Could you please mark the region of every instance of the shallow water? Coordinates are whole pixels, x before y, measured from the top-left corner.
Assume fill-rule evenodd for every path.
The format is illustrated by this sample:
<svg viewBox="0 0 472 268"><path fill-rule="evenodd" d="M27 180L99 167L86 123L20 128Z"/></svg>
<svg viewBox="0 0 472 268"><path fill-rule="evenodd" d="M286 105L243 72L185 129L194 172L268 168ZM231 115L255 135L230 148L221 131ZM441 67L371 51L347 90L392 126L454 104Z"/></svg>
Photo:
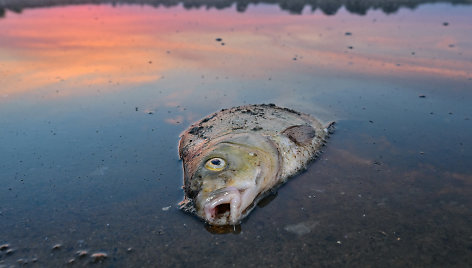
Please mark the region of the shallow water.
<svg viewBox="0 0 472 268"><path fill-rule="evenodd" d="M344 266L381 267L391 266L464 267L472 265L472 37L472 6L469 1L445 3L413 1L402 6L383 6L375 1L366 6L317 4L288 6L284 3L244 4L240 2L183 4L179 2L139 1L92 4L99 1L4 1L0 8L0 244L8 243L13 252L0 251L0 267L27 263L42 267L63 266L73 258L76 266L90 265L91 257L78 258L75 251L107 252L108 258L97 264L108 267L169 266L175 267L198 266ZM183 197L181 164L177 155L178 134L193 122L219 109L250 103L273 103L315 115L324 121L337 121L337 128L322 156L303 173L292 179L231 232L219 235L196 218L179 211L177 204Z"/></svg>

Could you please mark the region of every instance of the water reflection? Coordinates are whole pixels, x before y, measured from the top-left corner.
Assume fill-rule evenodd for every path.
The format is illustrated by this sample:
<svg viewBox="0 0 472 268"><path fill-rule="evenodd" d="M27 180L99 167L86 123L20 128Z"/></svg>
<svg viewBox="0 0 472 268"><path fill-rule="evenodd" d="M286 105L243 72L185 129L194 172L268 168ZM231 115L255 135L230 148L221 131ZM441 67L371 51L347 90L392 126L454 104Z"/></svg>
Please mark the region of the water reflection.
<svg viewBox="0 0 472 268"><path fill-rule="evenodd" d="M468 24L443 25L443 21L431 14L419 14L408 17L403 23L387 17L380 21L342 14L335 20L320 14L301 16L287 16L277 12L267 12L267 8L258 8L242 15L229 10L217 11L194 10L190 12L178 7L170 9L145 9L135 6L116 8L106 6L79 6L32 10L21 15L11 14L0 23L2 87L0 93L3 98L33 91L44 99L120 90L128 85L165 83L166 77L185 70L188 76L201 77L199 84L188 85L167 95L166 106L179 105L184 95L194 99L194 94L203 94L194 88L213 78L222 81L237 77L248 79L262 79L267 81L288 80L286 75L331 76L338 72L355 75L368 75L372 77L440 77L450 79L469 79L472 66L470 60L470 36L463 34ZM222 92L206 90L204 97L212 98L221 97ZM176 115L167 121L178 124L185 118ZM236 91L228 91L223 94L229 98ZM148 108L152 111L163 102ZM421 23L416 23L417 17L421 17ZM207 73L218 74L208 77Z"/></svg>
<svg viewBox="0 0 472 268"><path fill-rule="evenodd" d="M238 12L245 12L250 4L267 4L278 5L282 10L286 10L293 14L301 14L307 8L313 12L319 9L326 15L335 15L343 6L351 13L360 15L364 15L370 10L381 10L387 14L395 13L401 8L405 8L414 9L423 4L427 4L439 2L445 2L455 4L472 4L467 0L451 0L447 1L429 0L407 0L399 1L393 0L389 1L379 0L335 0L303 0L299 1L283 0L265 0L261 1L233 0L215 0L211 1L203 0L190 1L174 0L98 0L83 0L79 1L63 0L33 1L23 0L4 0L0 5L0 17L4 16L6 9L19 13L24 9L30 8L85 4L112 4L113 6L127 4L149 5L155 7L171 7L181 5L187 9L203 8L210 9L210 8L225 9L234 6Z"/></svg>
<svg viewBox="0 0 472 268"><path fill-rule="evenodd" d="M232 226L229 225L225 226L217 226L206 224L205 223L205 228L209 233L216 234L231 234L229 233L236 234L240 234L241 232L241 226L240 224Z"/></svg>

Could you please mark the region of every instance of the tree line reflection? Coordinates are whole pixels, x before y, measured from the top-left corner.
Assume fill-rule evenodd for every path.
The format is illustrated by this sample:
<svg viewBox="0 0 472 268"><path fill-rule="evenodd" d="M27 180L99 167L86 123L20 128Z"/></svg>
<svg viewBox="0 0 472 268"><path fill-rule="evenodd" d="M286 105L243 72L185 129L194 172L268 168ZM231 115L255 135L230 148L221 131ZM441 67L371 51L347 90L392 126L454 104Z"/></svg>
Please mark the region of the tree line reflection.
<svg viewBox="0 0 472 268"><path fill-rule="evenodd" d="M245 12L250 4L267 4L278 5L281 9L289 12L293 14L300 14L307 7L312 11L320 10L327 15L335 15L343 6L349 12L353 14L364 15L370 10L380 10L387 14L391 14L396 12L401 8L406 8L413 9L423 4L441 3L460 4L464 4L468 5L472 4L472 0L451 0L447 1L443 0L4 0L0 2L0 17L4 17L7 9L20 14L24 9L32 8L71 5L94 4L126 5L131 4L152 6L155 7L171 7L181 5L186 9L209 8L223 9L232 7L234 5L239 12Z"/></svg>

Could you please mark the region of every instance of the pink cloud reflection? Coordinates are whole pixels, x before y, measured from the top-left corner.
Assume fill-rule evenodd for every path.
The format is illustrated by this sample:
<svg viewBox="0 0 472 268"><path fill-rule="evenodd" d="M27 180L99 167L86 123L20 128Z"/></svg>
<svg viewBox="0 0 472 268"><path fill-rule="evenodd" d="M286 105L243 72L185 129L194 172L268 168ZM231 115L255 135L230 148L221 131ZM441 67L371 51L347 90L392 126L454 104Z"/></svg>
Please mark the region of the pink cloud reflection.
<svg viewBox="0 0 472 268"><path fill-rule="evenodd" d="M268 72L310 72L314 69L326 72L363 74L374 76L415 76L456 78L468 78L472 69L471 50L466 48L472 43L471 38L460 34L467 27L459 24L454 31L445 33L443 28L430 30L427 22L433 18L426 17L424 23L415 23L415 15L405 15L402 22L396 21L394 16L389 16L373 25L366 18L341 12L332 18L319 13L295 16L280 12L258 12L257 7L245 13L239 13L232 10L185 10L179 7L170 9L132 6L102 6L75 6L27 10L21 15L9 13L0 22L0 72L2 76L1 95L26 94L33 91L61 86L70 87L69 94L87 94L87 85L106 85L110 82L131 85L156 82L168 71L195 72L218 72L222 70L229 74L241 77L248 74L253 78L266 78ZM225 46L215 41L215 37L222 37ZM450 48L451 43L461 45ZM346 31L353 32L348 37Z"/></svg>

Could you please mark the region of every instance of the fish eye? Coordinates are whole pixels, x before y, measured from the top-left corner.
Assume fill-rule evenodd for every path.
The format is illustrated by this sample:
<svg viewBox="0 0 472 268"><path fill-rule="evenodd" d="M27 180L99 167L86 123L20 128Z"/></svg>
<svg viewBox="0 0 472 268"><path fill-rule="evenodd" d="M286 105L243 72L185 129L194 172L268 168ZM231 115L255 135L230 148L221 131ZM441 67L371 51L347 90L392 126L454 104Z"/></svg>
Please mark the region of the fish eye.
<svg viewBox="0 0 472 268"><path fill-rule="evenodd" d="M224 169L226 165L226 163L224 159L217 157L215 157L210 159L206 162L205 167L206 168L209 170L216 171L220 171Z"/></svg>

